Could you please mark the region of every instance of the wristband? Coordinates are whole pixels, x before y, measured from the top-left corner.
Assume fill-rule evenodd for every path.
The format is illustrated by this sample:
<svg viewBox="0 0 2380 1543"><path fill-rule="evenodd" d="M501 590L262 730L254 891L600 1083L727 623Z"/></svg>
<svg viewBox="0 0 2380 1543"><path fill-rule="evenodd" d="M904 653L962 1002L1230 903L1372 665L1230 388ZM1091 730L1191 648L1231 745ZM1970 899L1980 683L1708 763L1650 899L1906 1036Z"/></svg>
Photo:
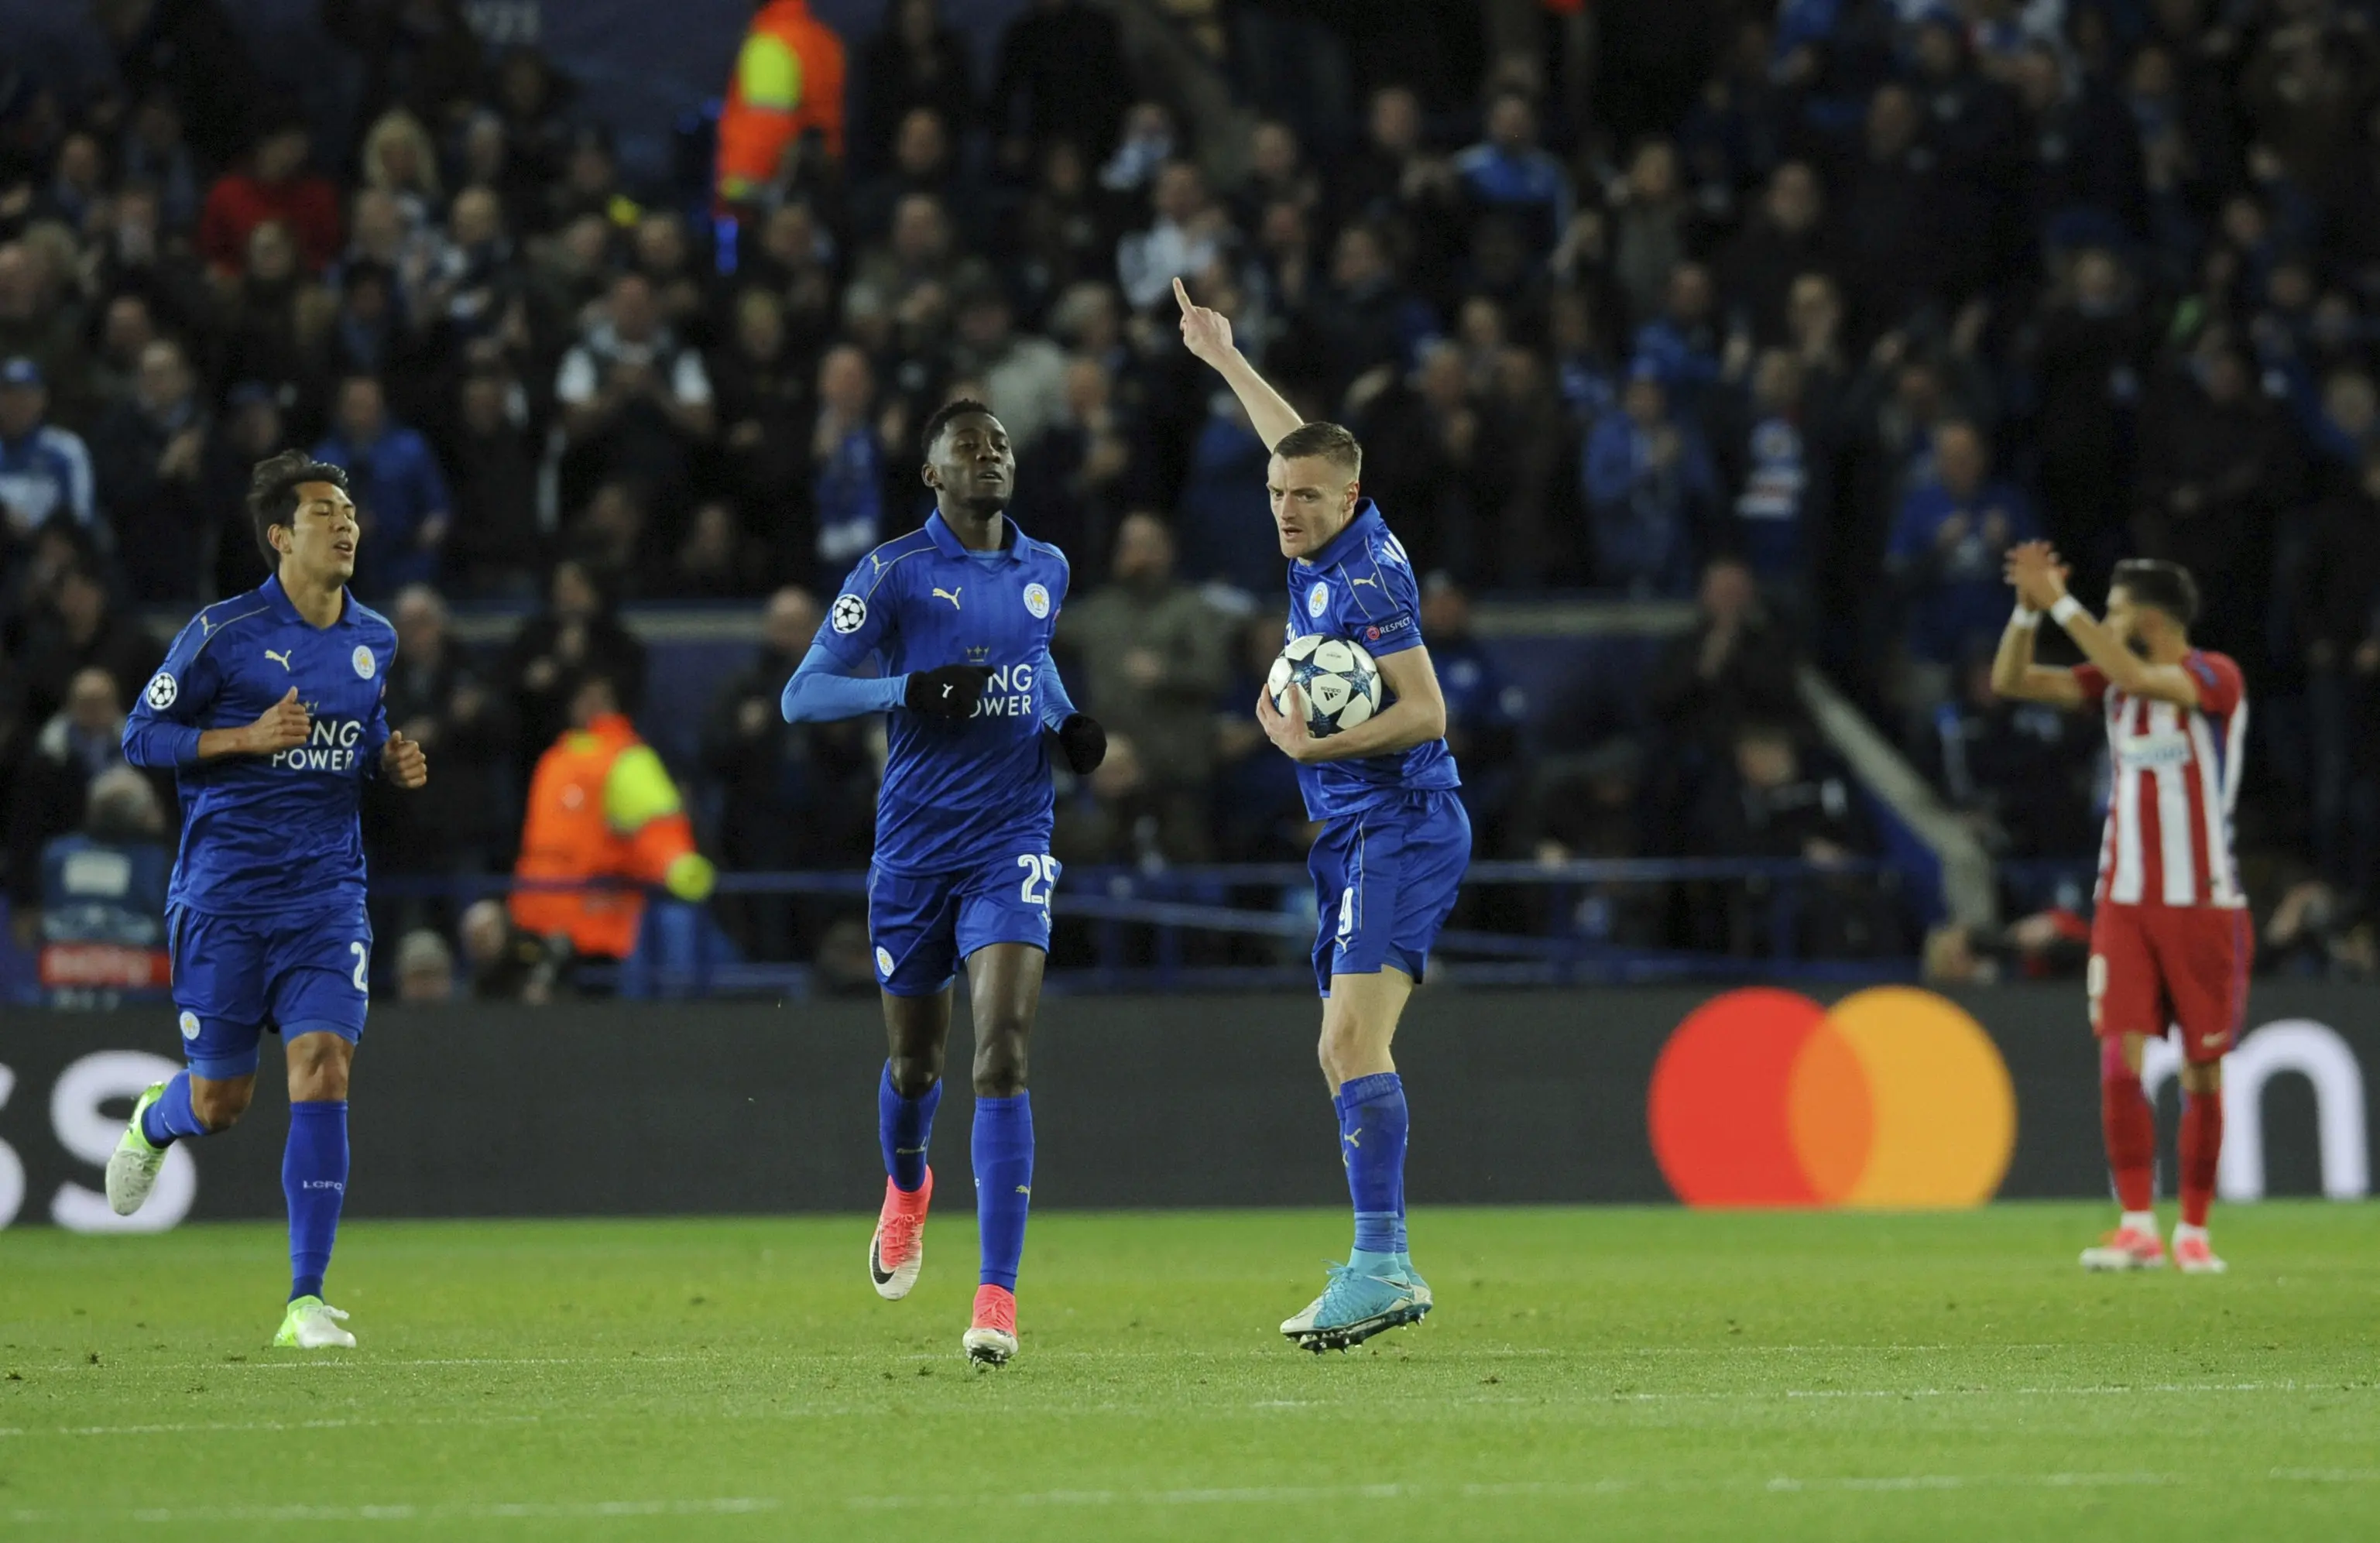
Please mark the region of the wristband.
<svg viewBox="0 0 2380 1543"><path fill-rule="evenodd" d="M2070 626L2077 617L2087 614L2085 608L2070 595L2062 595L2051 608L2049 614L2062 627Z"/></svg>
<svg viewBox="0 0 2380 1543"><path fill-rule="evenodd" d="M2029 630L2037 629L2044 614L2024 604L2019 603L2010 620L2009 626Z"/></svg>

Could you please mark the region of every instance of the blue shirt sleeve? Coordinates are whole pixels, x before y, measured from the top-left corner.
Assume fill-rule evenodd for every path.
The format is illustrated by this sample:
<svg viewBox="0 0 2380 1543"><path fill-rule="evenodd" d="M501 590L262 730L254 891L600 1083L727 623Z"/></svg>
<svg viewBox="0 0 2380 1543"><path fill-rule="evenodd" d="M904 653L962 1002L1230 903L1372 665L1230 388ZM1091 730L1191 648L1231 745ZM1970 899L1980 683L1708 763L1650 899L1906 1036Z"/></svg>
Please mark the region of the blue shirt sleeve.
<svg viewBox="0 0 2380 1543"><path fill-rule="evenodd" d="M1079 711L1071 700L1052 658L1045 646L1037 667L1037 678L1040 685L1041 723L1044 729L1056 730Z"/></svg>
<svg viewBox="0 0 2380 1543"><path fill-rule="evenodd" d="M1344 633L1376 658L1411 650L1423 642L1418 624L1419 594L1411 565L1391 535L1378 538L1363 554L1349 558L1342 570L1347 579L1340 598L1347 625Z"/></svg>
<svg viewBox="0 0 2380 1543"><path fill-rule="evenodd" d="M856 677L848 673L853 669L822 642L815 643L783 689L781 699L781 714L787 723L835 721L893 709L902 706L907 676Z"/></svg>
<svg viewBox="0 0 2380 1543"><path fill-rule="evenodd" d="M846 674L874 653L884 653L896 630L895 613L901 580L890 568L879 572L880 555L871 553L856 565L829 607L813 641L813 650L823 650L844 668L837 673Z"/></svg>
<svg viewBox="0 0 2380 1543"><path fill-rule="evenodd" d="M221 674L215 660L204 650L208 629L196 618L176 638L164 663L149 682L127 719L121 741L127 761L133 765L150 769L182 768L197 764L203 720L221 687Z"/></svg>

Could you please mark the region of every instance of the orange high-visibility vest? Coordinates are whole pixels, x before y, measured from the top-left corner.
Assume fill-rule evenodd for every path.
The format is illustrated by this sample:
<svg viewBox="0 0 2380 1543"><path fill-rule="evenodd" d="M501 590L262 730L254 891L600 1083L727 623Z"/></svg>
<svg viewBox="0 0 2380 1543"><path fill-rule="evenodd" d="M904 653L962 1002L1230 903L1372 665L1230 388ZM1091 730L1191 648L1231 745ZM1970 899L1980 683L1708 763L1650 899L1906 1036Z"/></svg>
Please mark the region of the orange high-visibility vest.
<svg viewBox="0 0 2380 1543"><path fill-rule="evenodd" d="M840 160L844 151L844 47L838 35L811 16L806 0L773 0L756 15L741 48L733 80L718 125L717 187L721 200L733 203L754 199L775 180L787 148L806 130L820 129L829 152Z"/></svg>
<svg viewBox="0 0 2380 1543"><path fill-rule="evenodd" d="M696 853L690 821L655 757L624 714L597 717L586 730L566 731L541 757L532 779L516 877L549 881L617 880L617 888L519 891L511 897L510 913L518 926L542 936L564 933L578 954L617 959L628 956L637 942L645 901L638 885L664 882L708 893L709 868ZM613 779L623 772L645 785L625 799Z"/></svg>

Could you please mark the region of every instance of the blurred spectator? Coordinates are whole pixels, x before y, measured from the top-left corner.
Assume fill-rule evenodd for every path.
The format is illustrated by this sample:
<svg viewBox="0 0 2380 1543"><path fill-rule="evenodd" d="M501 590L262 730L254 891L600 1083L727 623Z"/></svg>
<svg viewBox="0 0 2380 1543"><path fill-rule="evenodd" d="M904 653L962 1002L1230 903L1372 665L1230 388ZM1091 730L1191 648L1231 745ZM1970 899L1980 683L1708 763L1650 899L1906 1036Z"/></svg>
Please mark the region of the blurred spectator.
<svg viewBox="0 0 2380 1543"><path fill-rule="evenodd" d="M2133 286L2119 256L2105 248L2092 248L2074 254L2047 299L2031 341L2031 365L2039 379L2039 472L2046 533L2065 558L2093 574L2110 566L2121 528L2118 516L2132 469L2128 463L2131 427L2142 390L2147 328L2137 309Z"/></svg>
<svg viewBox="0 0 2380 1543"><path fill-rule="evenodd" d="M486 671L454 641L446 602L427 584L412 583L398 592L390 610L399 643L396 660L388 672L382 703L389 725L419 745L438 768L431 784L406 794L376 784L367 788L366 833L390 872L411 874L478 874L498 869L510 846L518 791L512 766L513 729L504 699ZM406 911L413 924L451 922L447 908L413 904Z"/></svg>
<svg viewBox="0 0 2380 1543"><path fill-rule="evenodd" d="M454 518L446 545L446 573L468 594L521 599L533 591L545 538L539 520L539 469L523 405L511 380L492 371L474 371L460 383L458 420L444 458L452 472Z"/></svg>
<svg viewBox="0 0 2380 1543"><path fill-rule="evenodd" d="M42 852L47 843L83 826L87 791L101 773L125 765L120 741L126 713L112 675L94 666L73 675L62 705L42 725L16 780L8 809L6 892L26 940L37 924L42 894Z"/></svg>
<svg viewBox="0 0 2380 1543"><path fill-rule="evenodd" d="M43 388L67 411L61 415L79 424L90 358L82 313L65 290L67 275L58 272L45 249L27 238L0 241L0 359L28 359L40 373Z"/></svg>
<svg viewBox="0 0 2380 1543"><path fill-rule="evenodd" d="M792 346L783 298L773 290L756 286L745 289L735 298L731 335L711 356L709 370L716 394L724 473L739 500L749 505L783 498L797 482L807 461L804 441L812 392L810 371ZM807 544L780 533L786 545L798 549Z"/></svg>
<svg viewBox="0 0 2380 1543"><path fill-rule="evenodd" d="M817 134L827 155L839 163L845 152L845 50L841 37L811 14L808 0L762 0L748 26L719 118L716 183L721 200L734 203L755 202L777 183L789 152L796 150L805 135Z"/></svg>
<svg viewBox="0 0 2380 1543"><path fill-rule="evenodd" d="M845 346L830 350L819 366L818 413L810 433L811 485L815 514L814 551L797 555L797 569L813 572L821 583L835 583L851 564L891 534L886 521L887 449L878 431L873 374L862 350Z"/></svg>
<svg viewBox="0 0 2380 1543"><path fill-rule="evenodd" d="M2091 850L2098 827L2093 784L2095 765L2104 742L2104 725L2095 720L2042 705L2000 699L1990 686L1991 643L1978 640L1960 664L1959 695L1936 710L1928 752L1923 759L1952 807L1967 817L1994 855L2022 859L2062 857Z"/></svg>
<svg viewBox="0 0 2380 1543"><path fill-rule="evenodd" d="M1795 355L1782 348L1765 351L1756 363L1746 409L1721 421L1730 437L1719 454L1732 494L1732 526L1725 543L1741 553L1789 621L1799 626L1807 614L1815 544L1832 508L1835 449L1825 424L1807 409L1804 367Z"/></svg>
<svg viewBox="0 0 2380 1543"><path fill-rule="evenodd" d="M1214 729L1207 711L1226 681L1229 634L1221 619L1196 591L1176 580L1173 535L1156 516L1141 511L1126 516L1118 529L1111 580L1064 609L1059 637L1079 664L1087 707L1111 733L1131 739L1141 763L1135 785L1154 822L1143 842L1177 862L1206 861L1212 856L1207 809L1215 759Z"/></svg>
<svg viewBox="0 0 2380 1543"><path fill-rule="evenodd" d="M1094 161L1111 144L1132 91L1132 78L1114 16L1086 0L1032 0L1029 7L1016 16L1002 36L996 78L987 104L989 120L1004 163L1013 169L1025 166L1048 140L1066 139Z"/></svg>
<svg viewBox="0 0 2380 1543"><path fill-rule="evenodd" d="M943 19L939 0L893 0L883 26L864 46L858 62L859 115L852 132L854 159L872 168L889 155L896 128L915 108L928 108L963 123L974 118L972 59L965 39Z"/></svg>
<svg viewBox="0 0 2380 1543"><path fill-rule="evenodd" d="M913 107L899 122L889 167L880 176L864 182L853 200L850 222L855 236L870 241L883 237L901 200L913 195L929 196L965 225L978 228L977 199L959 175L955 147L944 113L931 106Z"/></svg>
<svg viewBox="0 0 2380 1543"><path fill-rule="evenodd" d="M390 419L381 382L371 375L352 375L341 383L333 431L312 452L318 458L347 468L364 534L357 563L357 585L376 595L436 577L452 522L452 502L435 456L419 431Z"/></svg>
<svg viewBox="0 0 2380 1543"><path fill-rule="evenodd" d="M767 590L771 567L766 550L759 541L747 535L735 507L721 500L708 500L697 505L660 589L673 598L718 601L756 599Z"/></svg>
<svg viewBox="0 0 2380 1543"><path fill-rule="evenodd" d="M620 688L598 670L581 670L568 694L567 729L541 754L530 783L515 878L525 884L513 893L509 907L516 925L541 936L564 935L577 959L624 960L636 949L645 912L645 887L664 888L674 899L692 904L707 899L715 879L712 864L697 850L683 800L659 757L638 735L624 711Z"/></svg>
<svg viewBox="0 0 2380 1543"><path fill-rule="evenodd" d="M995 284L987 283L968 289L958 298L956 344L952 361L956 373L984 384L987 402L1000 418L1019 455L1030 449L1064 411L1067 365L1064 352L1046 338L1018 334L1014 328L1014 310L1008 298Z"/></svg>
<svg viewBox="0 0 2380 1543"><path fill-rule="evenodd" d="M1443 573L1432 573L1423 584L1420 621L1445 702L1448 743L1463 772L1462 795L1475 829L1475 846L1488 853L1501 851L1504 815L1513 795L1526 699L1520 687L1509 682L1496 658L1474 633L1471 597L1456 580Z"/></svg>
<svg viewBox="0 0 2380 1543"><path fill-rule="evenodd" d="M35 722L43 721L67 701L71 682L85 670L103 670L114 683L115 700L128 703L146 684L164 654L152 634L113 603L99 570L86 559L65 566L30 605L20 659L22 686L27 710Z"/></svg>
<svg viewBox="0 0 2380 1543"><path fill-rule="evenodd" d="M1696 426L1671 414L1669 392L1657 366L1639 360L1624 393L1621 409L1604 414L1587 441L1584 456L1585 487L1593 535L1597 583L1637 596L1682 595L1690 588L1696 541L1712 528L1718 494L1714 468Z"/></svg>
<svg viewBox="0 0 2380 1543"><path fill-rule="evenodd" d="M1255 703L1285 641L1277 614L1268 611L1248 616L1226 634L1232 643L1232 674L1213 702L1216 763L1213 820L1219 857L1228 861L1278 861L1305 851L1312 839L1293 764L1276 752L1255 718Z"/></svg>
<svg viewBox="0 0 2380 1543"><path fill-rule="evenodd" d="M406 933L399 942L396 954L399 1003L413 1005L443 1005L453 1000L455 989L453 952L440 933L428 929L418 929Z"/></svg>
<svg viewBox="0 0 2380 1543"><path fill-rule="evenodd" d="M2010 603L2000 568L2009 547L2039 534L2030 504L2011 484L1990 480L1989 452L1975 424L1954 419L1935 430L1936 479L1912 489L1902 501L1889 554L1905 609L1909 700L1915 711L1925 713L1949 695L1950 669L1971 638L1997 635Z"/></svg>
<svg viewBox="0 0 2380 1543"><path fill-rule="evenodd" d="M148 775L119 763L93 775L82 797L80 829L52 837L41 848L39 907L18 914L18 929L40 939L42 974L52 1006L107 1009L128 1000L161 1000L171 965L166 938L165 906L173 858L166 813L170 802Z"/></svg>
<svg viewBox="0 0 2380 1543"><path fill-rule="evenodd" d="M1696 626L1666 644L1650 675L1646 689L1648 708L1676 742L1715 759L1724 754L1746 723L1793 723L1803 717L1796 676L1797 649L1763 605L1752 569L1741 559L1732 556L1715 559L1702 570Z"/></svg>
<svg viewBox="0 0 2380 1543"><path fill-rule="evenodd" d="M246 271L219 286L222 298L216 330L220 344L214 367L218 378L258 381L270 386L293 415L293 428L318 429L322 421L324 345L340 310L335 297L304 274L290 226L276 219L257 225L248 237Z"/></svg>
<svg viewBox="0 0 2380 1543"><path fill-rule="evenodd" d="M124 576L132 599L142 602L195 599L213 556L212 528L224 516L210 514L201 499L210 424L198 395L198 382L183 346L171 339L159 339L144 348L132 398L111 408L93 431L100 498L117 541ZM241 468L237 491L244 497L247 468ZM229 517L245 527L236 504ZM253 541L244 529L234 539Z"/></svg>
<svg viewBox="0 0 2380 1543"><path fill-rule="evenodd" d="M2323 876L2335 885L2363 891L2380 873L2380 449L2367 454L2359 483L2325 499L2313 511L2304 550L2286 574L2282 605L2292 634L2288 642L2305 668L2309 771L2309 847Z"/></svg>
<svg viewBox="0 0 2380 1543"><path fill-rule="evenodd" d="M578 477L589 480L627 476L674 488L686 481L688 445L710 437L714 422L712 390L698 351L682 345L662 322L650 282L633 271L613 280L606 304L564 357L553 388L573 456L583 465Z"/></svg>
<svg viewBox="0 0 2380 1543"><path fill-rule="evenodd" d="M877 775L871 741L877 726L861 719L818 724L787 724L779 711L780 694L811 644L822 614L808 591L787 587L771 595L762 619L762 640L750 663L723 685L710 705L702 728L701 762L722 794L715 845L722 868L731 871L846 869L866 864L872 837ZM795 958L817 942L835 909L818 901L782 896L722 896L721 919L748 957L771 961Z"/></svg>
<svg viewBox="0 0 2380 1543"><path fill-rule="evenodd" d="M1833 246L1825 223L1824 189L1816 174L1808 163L1791 160L1772 171L1756 209L1718 261L1719 281L1731 310L1730 330L1747 330L1760 346L1775 346L1788 341L1788 304L1793 285L1803 275L1828 273L1832 266Z"/></svg>
<svg viewBox="0 0 2380 1543"><path fill-rule="evenodd" d="M1527 92L1509 88L1497 92L1488 107L1485 140L1460 153L1452 164L1467 195L1476 204L1517 218L1531 251L1548 254L1571 223L1574 200L1569 176L1560 161L1539 145L1536 105Z"/></svg>
<svg viewBox="0 0 2380 1543"><path fill-rule="evenodd" d="M37 362L22 356L0 361L0 569L8 565L6 554L54 518L91 532L98 520L91 454L80 436L45 421L49 402L46 382Z"/></svg>
<svg viewBox="0 0 2380 1543"><path fill-rule="evenodd" d="M225 402L225 420L209 427L194 492L199 524L194 533L200 556L201 584L212 574L212 594L217 597L237 595L259 586L275 568L257 541L245 502L255 465L286 447L283 416L273 392L260 383L249 382L234 386Z"/></svg>
<svg viewBox="0 0 2380 1543"><path fill-rule="evenodd" d="M485 899L473 903L465 913L459 928L472 999L482 1002L518 1002L526 1005L547 1005L563 990L563 975L569 958L566 939L547 940L516 926L501 900Z"/></svg>
<svg viewBox="0 0 2380 1543"><path fill-rule="evenodd" d="M1123 236L1117 247L1117 271L1122 290L1132 308L1144 310L1169 298L1172 280L1202 274L1221 255L1228 222L1223 210L1210 200L1203 174L1188 161L1175 161L1160 169L1151 183L1150 202L1154 217L1148 228Z"/></svg>
<svg viewBox="0 0 2380 1543"><path fill-rule="evenodd" d="M1874 850L1873 832L1847 776L1806 767L1791 730L1755 721L1737 730L1729 772L1712 780L1694 812L1693 849L1698 853L1805 861L1821 869L1840 865ZM1764 880L1730 887L1720 906L1695 908L1697 942L1740 956L1773 953L1780 942L1809 957L1873 957L1903 945L1894 925L1892 902L1873 881L1815 880L1789 893Z"/></svg>
<svg viewBox="0 0 2380 1543"><path fill-rule="evenodd" d="M641 698L645 671L645 646L628 631L584 564L567 559L555 565L550 582L546 610L527 621L509 647L506 664L524 784L537 756L560 735L565 725L575 678L585 673L599 673L610 680L623 705L632 711Z"/></svg>
<svg viewBox="0 0 2380 1543"><path fill-rule="evenodd" d="M342 249L337 192L327 179L308 170L312 140L303 119L291 115L264 128L253 140L243 170L225 173L208 193L198 233L199 254L222 276L239 277L254 260L249 238L260 225L278 223L290 228L308 273L320 273Z"/></svg>

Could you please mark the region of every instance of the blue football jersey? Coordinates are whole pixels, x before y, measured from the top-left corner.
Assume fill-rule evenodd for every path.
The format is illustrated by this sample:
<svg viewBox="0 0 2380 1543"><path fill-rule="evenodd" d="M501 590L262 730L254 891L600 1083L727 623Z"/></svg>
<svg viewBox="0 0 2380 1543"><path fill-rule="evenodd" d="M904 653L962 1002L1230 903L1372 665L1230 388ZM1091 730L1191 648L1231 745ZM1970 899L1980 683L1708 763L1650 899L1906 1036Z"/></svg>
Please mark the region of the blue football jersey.
<svg viewBox="0 0 2380 1543"><path fill-rule="evenodd" d="M1347 527L1317 554L1293 562L1288 570L1289 615L1283 641L1316 633L1354 640L1378 660L1421 645L1418 588L1408 557L1371 500L1363 499ZM1298 777L1310 820L1330 820L1363 811L1406 789L1451 789L1461 785L1456 764L1442 737L1394 754L1298 766ZM1383 680L1383 708L1392 701Z"/></svg>
<svg viewBox="0 0 2380 1543"><path fill-rule="evenodd" d="M124 735L126 757L135 765L176 768L183 821L182 844L168 893L168 905L219 915L284 914L356 907L365 896L366 871L358 813L363 778L377 775L388 733L382 698L397 641L391 622L346 594L339 621L320 630L300 617L275 577L252 591L206 607L181 631L128 720ZM201 732L249 725L294 686L314 723L309 743L268 757L237 756L198 762Z"/></svg>
<svg viewBox="0 0 2380 1543"><path fill-rule="evenodd" d="M890 714L889 754L879 798L875 861L890 871L918 874L947 872L1014 853L1047 853L1052 820L1050 762L1043 734L1051 699L1039 679L1049 669L1049 645L1069 589L1069 565L1058 548L1032 540L1008 521L1008 541L996 553L970 553L936 512L921 529L881 545L860 561L832 602L814 641L849 668L875 654L887 676L916 673L955 663L990 667L993 676L973 718L949 722L898 710Z"/></svg>

